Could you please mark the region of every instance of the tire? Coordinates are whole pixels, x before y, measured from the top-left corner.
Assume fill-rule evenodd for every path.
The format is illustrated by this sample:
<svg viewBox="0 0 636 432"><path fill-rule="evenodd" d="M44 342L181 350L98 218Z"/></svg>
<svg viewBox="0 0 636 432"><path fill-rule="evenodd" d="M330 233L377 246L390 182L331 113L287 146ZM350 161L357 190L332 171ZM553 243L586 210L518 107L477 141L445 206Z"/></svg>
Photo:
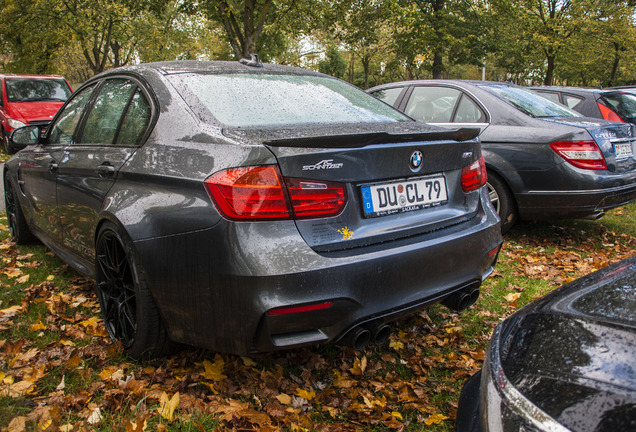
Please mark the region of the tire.
<svg viewBox="0 0 636 432"><path fill-rule="evenodd" d="M129 356L135 359L146 359L163 356L173 351L176 345L170 341L153 298L143 275L131 241L113 223L107 222L99 230L96 245L96 272L97 294L104 322L109 335L113 341L119 341Z"/></svg>
<svg viewBox="0 0 636 432"><path fill-rule="evenodd" d="M8 177L8 173L5 173L4 187L5 191L5 200L6 214L11 235L14 242L19 245L33 243L36 239L29 228L20 205L17 193Z"/></svg>
<svg viewBox="0 0 636 432"><path fill-rule="evenodd" d="M502 234L506 234L516 222L518 218L517 208L513 196L505 182L496 174L488 172L488 177L487 188L491 204L501 219L501 230Z"/></svg>
<svg viewBox="0 0 636 432"><path fill-rule="evenodd" d="M10 146L9 138L6 134L4 130L2 132L2 136L4 152L8 155L14 154L15 152L11 145Z"/></svg>

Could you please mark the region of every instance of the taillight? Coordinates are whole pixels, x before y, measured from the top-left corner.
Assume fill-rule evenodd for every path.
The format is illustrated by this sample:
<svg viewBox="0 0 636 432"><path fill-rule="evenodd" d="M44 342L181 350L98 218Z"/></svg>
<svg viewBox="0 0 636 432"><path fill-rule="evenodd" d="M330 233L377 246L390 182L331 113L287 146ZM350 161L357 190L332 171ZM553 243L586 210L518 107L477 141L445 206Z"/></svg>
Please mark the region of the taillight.
<svg viewBox="0 0 636 432"><path fill-rule="evenodd" d="M346 199L345 188L340 183L295 179L287 179L286 183L290 198L294 214L296 218L308 218L334 216L338 214L343 210L346 203Z"/></svg>
<svg viewBox="0 0 636 432"><path fill-rule="evenodd" d="M205 187L219 210L226 218L234 220L265 220L335 216L343 210L346 203L345 187L340 183L297 179L284 179L276 165L233 168L214 173L205 180Z"/></svg>
<svg viewBox="0 0 636 432"><path fill-rule="evenodd" d="M461 178L461 185L464 192L469 192L478 189L487 183L487 172L483 156L480 156L480 158L468 166L462 169Z"/></svg>
<svg viewBox="0 0 636 432"><path fill-rule="evenodd" d="M614 121L620 122L624 122L615 112L606 106L602 104L597 102L597 104L604 119Z"/></svg>
<svg viewBox="0 0 636 432"><path fill-rule="evenodd" d="M606 170L607 166L603 155L595 141L556 141L549 145L555 152L569 163L578 168L594 170Z"/></svg>

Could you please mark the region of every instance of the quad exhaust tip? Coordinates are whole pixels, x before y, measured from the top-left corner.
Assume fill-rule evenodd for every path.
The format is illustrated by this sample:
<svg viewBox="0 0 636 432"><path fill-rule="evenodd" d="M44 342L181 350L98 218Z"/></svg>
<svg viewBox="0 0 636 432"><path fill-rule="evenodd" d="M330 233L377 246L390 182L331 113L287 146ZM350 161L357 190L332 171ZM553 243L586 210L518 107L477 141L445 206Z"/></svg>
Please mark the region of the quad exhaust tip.
<svg viewBox="0 0 636 432"><path fill-rule="evenodd" d="M472 306L478 299L480 294L479 287L473 288L468 288L452 294L443 300L442 304L450 309L460 312L465 310Z"/></svg>
<svg viewBox="0 0 636 432"><path fill-rule="evenodd" d="M376 320L355 327L348 332L338 343L339 345L351 347L355 350L361 350L372 342L379 346L387 342L389 339L391 332L391 327L388 325Z"/></svg>

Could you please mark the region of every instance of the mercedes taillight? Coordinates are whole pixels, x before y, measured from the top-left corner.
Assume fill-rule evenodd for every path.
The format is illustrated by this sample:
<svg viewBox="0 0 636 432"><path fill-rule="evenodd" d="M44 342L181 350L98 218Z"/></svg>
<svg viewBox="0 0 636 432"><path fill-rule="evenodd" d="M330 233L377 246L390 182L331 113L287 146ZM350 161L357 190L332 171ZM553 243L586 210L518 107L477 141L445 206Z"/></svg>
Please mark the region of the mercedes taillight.
<svg viewBox="0 0 636 432"><path fill-rule="evenodd" d="M553 142L550 146L555 152L567 162L576 167L584 169L597 170L607 170L606 162L602 153L596 142L586 140L584 141L561 141Z"/></svg>

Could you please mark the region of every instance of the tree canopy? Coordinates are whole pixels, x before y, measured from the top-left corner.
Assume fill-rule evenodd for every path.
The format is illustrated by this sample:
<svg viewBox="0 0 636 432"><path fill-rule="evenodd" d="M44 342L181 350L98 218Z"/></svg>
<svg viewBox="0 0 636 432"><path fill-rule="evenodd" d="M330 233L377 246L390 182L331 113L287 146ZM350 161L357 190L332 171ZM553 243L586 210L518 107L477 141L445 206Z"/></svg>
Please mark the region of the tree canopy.
<svg viewBox="0 0 636 432"><path fill-rule="evenodd" d="M266 61L299 66L324 71L366 88L380 83L413 78L479 78L484 73L487 79L529 83L604 86L636 83L636 39L636 1L594 0L190 0L0 0L0 71L30 73L61 73L74 82L80 82L106 69L139 62L179 59L238 59L257 52Z"/></svg>

